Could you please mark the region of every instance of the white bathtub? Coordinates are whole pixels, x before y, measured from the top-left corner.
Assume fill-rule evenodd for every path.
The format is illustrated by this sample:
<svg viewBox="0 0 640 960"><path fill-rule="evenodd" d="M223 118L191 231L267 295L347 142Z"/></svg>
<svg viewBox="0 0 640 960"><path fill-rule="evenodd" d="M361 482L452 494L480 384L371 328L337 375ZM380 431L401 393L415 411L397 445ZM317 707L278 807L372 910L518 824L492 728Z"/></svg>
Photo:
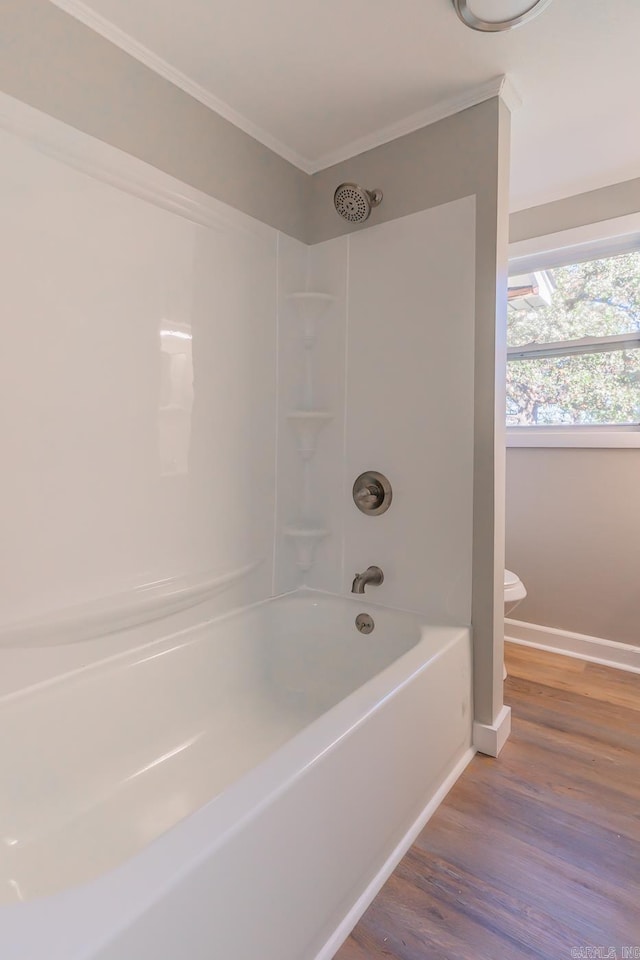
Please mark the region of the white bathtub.
<svg viewBox="0 0 640 960"><path fill-rule="evenodd" d="M0 957L5 960L291 960L330 957L433 807L439 790L453 780L471 755L470 638L467 628L422 627L419 616L378 607L365 597L349 599L302 591L256 606L1 701L0 746L3 786L0 796ZM361 610L372 614L377 625L368 637L357 632L353 619Z"/></svg>

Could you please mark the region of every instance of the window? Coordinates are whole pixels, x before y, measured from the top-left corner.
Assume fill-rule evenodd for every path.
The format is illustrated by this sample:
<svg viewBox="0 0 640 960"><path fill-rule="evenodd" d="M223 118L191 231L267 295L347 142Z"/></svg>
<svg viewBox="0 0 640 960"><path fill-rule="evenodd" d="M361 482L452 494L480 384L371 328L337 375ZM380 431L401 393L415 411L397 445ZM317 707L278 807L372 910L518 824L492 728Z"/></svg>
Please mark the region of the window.
<svg viewBox="0 0 640 960"><path fill-rule="evenodd" d="M580 436L600 437L583 445L640 445L640 250L626 248L626 252L589 259L577 258L575 251L567 263L545 267L543 258L538 256L529 271L517 264L509 279L507 329L507 400L506 419L511 444L548 445L544 438L554 438L553 445L564 445L570 434L578 446Z"/></svg>

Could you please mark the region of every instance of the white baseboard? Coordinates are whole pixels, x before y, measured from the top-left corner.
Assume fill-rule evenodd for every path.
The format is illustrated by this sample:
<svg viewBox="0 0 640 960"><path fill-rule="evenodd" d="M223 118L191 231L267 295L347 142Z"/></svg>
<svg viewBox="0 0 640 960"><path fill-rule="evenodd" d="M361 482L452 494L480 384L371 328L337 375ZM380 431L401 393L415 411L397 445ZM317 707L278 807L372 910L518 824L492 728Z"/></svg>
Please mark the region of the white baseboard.
<svg viewBox="0 0 640 960"><path fill-rule="evenodd" d="M632 645L510 619L505 619L505 641L544 650L635 673L640 673L640 647Z"/></svg>
<svg viewBox="0 0 640 960"><path fill-rule="evenodd" d="M509 736L511 729L511 708L504 704L493 725L474 722L473 727L473 744L476 750L489 756L497 757Z"/></svg>
<svg viewBox="0 0 640 960"><path fill-rule="evenodd" d="M432 798L350 909L317 954L314 960L331 960L344 942L372 902L405 854L409 849L448 793L475 755L476 751L472 746L466 751L447 776Z"/></svg>

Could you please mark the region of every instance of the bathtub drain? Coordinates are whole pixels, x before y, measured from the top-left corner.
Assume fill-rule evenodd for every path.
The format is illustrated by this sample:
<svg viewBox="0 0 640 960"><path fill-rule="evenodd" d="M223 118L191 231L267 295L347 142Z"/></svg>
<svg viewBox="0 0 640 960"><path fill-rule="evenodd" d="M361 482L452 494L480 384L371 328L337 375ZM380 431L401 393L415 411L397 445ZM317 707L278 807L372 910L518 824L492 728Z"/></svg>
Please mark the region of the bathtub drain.
<svg viewBox="0 0 640 960"><path fill-rule="evenodd" d="M375 624L373 618L366 613L360 613L355 620L355 624L359 632L365 634L369 634L373 631Z"/></svg>

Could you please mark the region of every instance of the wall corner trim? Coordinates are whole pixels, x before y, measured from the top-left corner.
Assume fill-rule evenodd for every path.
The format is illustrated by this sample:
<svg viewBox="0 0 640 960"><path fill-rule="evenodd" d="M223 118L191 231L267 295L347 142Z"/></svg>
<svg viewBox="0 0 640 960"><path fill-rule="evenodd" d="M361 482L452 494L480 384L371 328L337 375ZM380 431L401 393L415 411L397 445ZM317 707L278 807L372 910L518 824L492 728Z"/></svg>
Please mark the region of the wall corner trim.
<svg viewBox="0 0 640 960"><path fill-rule="evenodd" d="M477 751L492 757L498 757L511 732L511 708L504 704L494 723L486 724L474 722L473 727L473 746Z"/></svg>
<svg viewBox="0 0 640 960"><path fill-rule="evenodd" d="M499 90L498 95L509 109L512 113L517 110L523 105L523 99L512 80L507 74L500 78L502 82Z"/></svg>
<svg viewBox="0 0 640 960"><path fill-rule="evenodd" d="M557 653L566 656L635 673L640 673L640 646L618 642L511 619L505 619L505 641Z"/></svg>

